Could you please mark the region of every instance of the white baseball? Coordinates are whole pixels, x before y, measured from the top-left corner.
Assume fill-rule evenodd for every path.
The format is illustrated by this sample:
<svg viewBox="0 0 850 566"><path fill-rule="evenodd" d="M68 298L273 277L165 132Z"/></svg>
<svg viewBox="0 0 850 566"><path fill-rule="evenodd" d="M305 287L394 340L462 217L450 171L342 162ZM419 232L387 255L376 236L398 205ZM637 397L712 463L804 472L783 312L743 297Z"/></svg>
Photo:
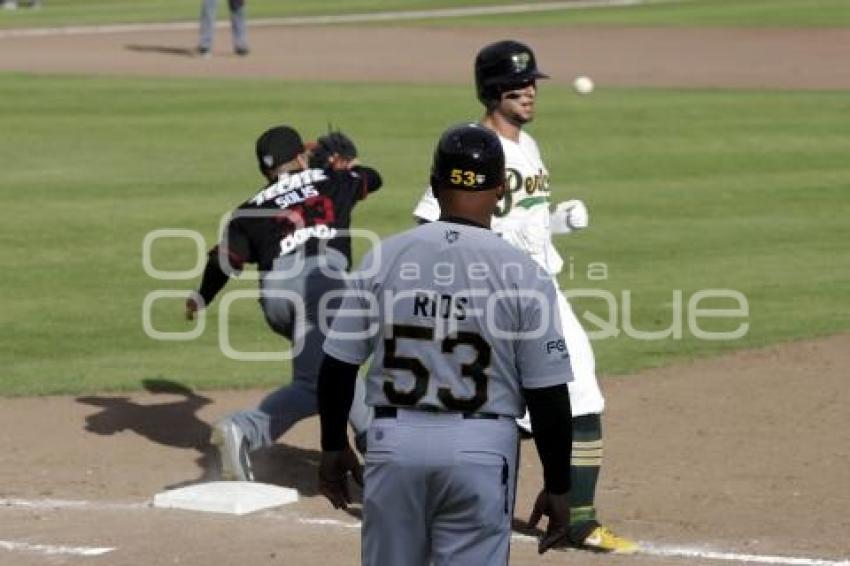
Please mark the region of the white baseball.
<svg viewBox="0 0 850 566"><path fill-rule="evenodd" d="M579 76L574 79L573 86L574 90L579 94L585 95L586 94L590 94L594 89L594 83L589 77L585 76Z"/></svg>

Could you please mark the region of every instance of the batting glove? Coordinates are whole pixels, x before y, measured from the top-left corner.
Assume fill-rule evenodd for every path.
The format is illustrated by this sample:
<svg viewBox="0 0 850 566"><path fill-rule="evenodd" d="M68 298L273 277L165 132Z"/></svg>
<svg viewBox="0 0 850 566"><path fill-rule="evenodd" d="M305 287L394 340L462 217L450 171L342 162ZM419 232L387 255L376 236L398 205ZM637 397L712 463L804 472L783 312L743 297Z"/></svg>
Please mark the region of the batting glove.
<svg viewBox="0 0 850 566"><path fill-rule="evenodd" d="M554 234L568 234L588 227L589 223L589 213L587 208L583 201L576 199L565 201L557 204L554 211L550 215L550 231Z"/></svg>

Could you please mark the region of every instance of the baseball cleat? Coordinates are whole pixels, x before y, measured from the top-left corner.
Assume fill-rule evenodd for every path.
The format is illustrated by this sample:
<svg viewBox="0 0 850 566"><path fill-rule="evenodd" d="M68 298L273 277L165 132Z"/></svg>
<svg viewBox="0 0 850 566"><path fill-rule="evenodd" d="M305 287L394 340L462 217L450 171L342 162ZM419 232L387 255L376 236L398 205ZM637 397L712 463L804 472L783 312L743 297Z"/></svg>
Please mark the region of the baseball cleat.
<svg viewBox="0 0 850 566"><path fill-rule="evenodd" d="M609 528L599 525L585 538L580 547L590 550L609 553L620 554L631 554L639 551L639 546L636 542L624 537L619 536L613 533Z"/></svg>
<svg viewBox="0 0 850 566"><path fill-rule="evenodd" d="M224 418L216 423L213 427L211 438L211 443L217 448L221 467L221 479L233 481L254 481L254 476L248 451L247 441L241 429L229 418Z"/></svg>

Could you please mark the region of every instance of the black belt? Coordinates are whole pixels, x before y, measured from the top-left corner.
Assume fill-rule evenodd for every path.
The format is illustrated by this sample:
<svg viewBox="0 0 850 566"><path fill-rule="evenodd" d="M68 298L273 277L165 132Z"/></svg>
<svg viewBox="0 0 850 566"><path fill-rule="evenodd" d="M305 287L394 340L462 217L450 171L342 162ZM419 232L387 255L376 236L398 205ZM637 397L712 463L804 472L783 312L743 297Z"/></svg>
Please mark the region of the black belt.
<svg viewBox="0 0 850 566"><path fill-rule="evenodd" d="M385 418L397 418L398 408L393 406L376 406L374 410L374 417L378 419ZM463 419L483 419L494 420L500 418L500 415L493 413L468 412L461 413ZM426 412L452 414L459 414L456 412L452 412L446 411L440 408L429 406L414 406L409 409Z"/></svg>

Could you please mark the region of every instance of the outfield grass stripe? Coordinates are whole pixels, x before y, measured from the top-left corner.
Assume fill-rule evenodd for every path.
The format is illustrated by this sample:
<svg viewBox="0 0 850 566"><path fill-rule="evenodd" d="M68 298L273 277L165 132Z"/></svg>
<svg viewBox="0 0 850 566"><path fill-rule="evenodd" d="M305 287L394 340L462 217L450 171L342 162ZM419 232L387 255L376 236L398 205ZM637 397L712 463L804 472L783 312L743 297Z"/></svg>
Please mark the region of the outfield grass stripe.
<svg viewBox="0 0 850 566"><path fill-rule="evenodd" d="M426 10L373 12L374 13L306 16L250 19L249 27L305 26L362 23L384 23L428 19L458 18L465 17L537 13L542 12L609 7L623 7L678 2L682 0L567 0L532 4L451 8ZM17 29L0 31L0 38L33 37L61 35L84 35L165 31L179 31L196 30L198 26L196 21L190 22L169 22L161 23L50 27ZM218 21L215 26L220 29L229 28L231 24L226 21Z"/></svg>

